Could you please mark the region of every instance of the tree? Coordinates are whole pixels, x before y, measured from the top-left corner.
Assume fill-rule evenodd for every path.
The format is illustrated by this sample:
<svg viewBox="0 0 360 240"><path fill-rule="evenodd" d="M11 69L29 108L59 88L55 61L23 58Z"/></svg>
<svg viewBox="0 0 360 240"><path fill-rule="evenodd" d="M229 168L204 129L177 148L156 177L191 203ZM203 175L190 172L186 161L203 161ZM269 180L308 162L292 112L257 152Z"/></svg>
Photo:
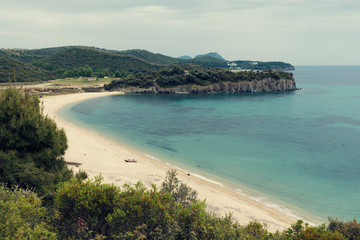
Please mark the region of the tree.
<svg viewBox="0 0 360 240"><path fill-rule="evenodd" d="M170 193L174 199L174 201L185 206L190 206L191 204L196 202L197 198L197 192L185 184L180 182L180 180L178 179L176 170L170 170L168 172L167 170L165 181L162 183L161 187L161 191L163 192Z"/></svg>
<svg viewBox="0 0 360 240"><path fill-rule="evenodd" d="M58 128L54 121L43 115L40 106L40 102L38 97L30 94L24 94L12 87L0 92L0 181L6 184L8 187L18 185L23 188L28 188L33 189L42 196L49 198L52 193L54 193L56 184L62 181L69 180L72 176L72 172L66 167L65 162L62 156L67 148L67 141L64 130Z"/></svg>

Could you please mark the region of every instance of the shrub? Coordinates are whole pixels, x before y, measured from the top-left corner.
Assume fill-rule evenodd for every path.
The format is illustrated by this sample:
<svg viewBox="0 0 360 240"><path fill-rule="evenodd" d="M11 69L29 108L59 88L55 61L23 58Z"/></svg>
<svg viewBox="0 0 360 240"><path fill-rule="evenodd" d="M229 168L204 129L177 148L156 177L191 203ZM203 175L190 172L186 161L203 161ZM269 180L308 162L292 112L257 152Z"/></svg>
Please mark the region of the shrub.
<svg viewBox="0 0 360 240"><path fill-rule="evenodd" d="M354 218L353 221L345 222L341 221L337 219L329 218L329 224L328 229L333 232L339 232L344 235L347 239L351 240L355 240L360 239L360 223L358 223Z"/></svg>
<svg viewBox="0 0 360 240"><path fill-rule="evenodd" d="M56 234L49 230L50 228L46 221L46 215L45 208L41 206L41 200L35 193L17 188L10 190L0 184L0 239L8 240L19 239L57 239Z"/></svg>

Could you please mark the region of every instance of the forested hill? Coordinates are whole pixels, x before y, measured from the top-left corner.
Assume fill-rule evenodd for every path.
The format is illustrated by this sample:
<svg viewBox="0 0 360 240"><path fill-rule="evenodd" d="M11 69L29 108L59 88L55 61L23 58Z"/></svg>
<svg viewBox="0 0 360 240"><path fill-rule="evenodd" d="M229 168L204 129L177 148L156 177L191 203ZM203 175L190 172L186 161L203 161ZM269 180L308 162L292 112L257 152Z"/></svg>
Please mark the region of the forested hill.
<svg viewBox="0 0 360 240"><path fill-rule="evenodd" d="M16 82L33 81L44 81L54 79L56 75L52 72L43 69L35 66L31 64L21 61L15 58L10 57L4 53L0 51L0 82L8 82L10 77L11 82L18 81Z"/></svg>
<svg viewBox="0 0 360 240"><path fill-rule="evenodd" d="M137 49L121 51L81 46L67 46L60 47L37 49L0 49L2 57L7 59L2 62L0 70L0 76L6 76L11 72L16 72L18 75L17 79L19 82L28 81L42 81L56 78L75 77L81 76L86 77L94 76L99 77L109 76L112 77L122 77L141 72L156 70L172 65L194 64L209 68L214 68L235 69L240 66L239 61L231 63L223 59L220 55L208 54L194 58L186 59L175 58L143 50ZM274 69L291 70L290 65L280 65L286 63L268 64L249 64L245 65L246 69L263 70L274 68ZM0 82L8 81L2 77ZM238 66L234 68L233 65Z"/></svg>
<svg viewBox="0 0 360 240"><path fill-rule="evenodd" d="M110 53L110 52L95 50L96 49L73 48L54 54L34 63L41 65L43 63L59 67L65 70L70 70L74 68L84 67L86 65L91 67L94 72L108 70L110 74L116 71L126 71L137 72L156 69L159 69L162 65L144 60L135 56Z"/></svg>

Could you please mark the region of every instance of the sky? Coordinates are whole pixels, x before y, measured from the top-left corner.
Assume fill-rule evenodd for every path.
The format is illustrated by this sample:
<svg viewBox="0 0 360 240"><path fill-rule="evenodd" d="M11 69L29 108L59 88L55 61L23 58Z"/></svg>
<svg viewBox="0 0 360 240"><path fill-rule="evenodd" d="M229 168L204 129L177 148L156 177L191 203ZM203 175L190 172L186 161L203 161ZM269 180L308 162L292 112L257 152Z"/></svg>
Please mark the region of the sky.
<svg viewBox="0 0 360 240"><path fill-rule="evenodd" d="M142 49L174 57L186 55L193 56L210 52L217 52L228 60L284 61L296 65L360 65L360 0L205 0L71 0L0 0L0 48L24 48L29 49L76 45L91 46L115 50Z"/></svg>

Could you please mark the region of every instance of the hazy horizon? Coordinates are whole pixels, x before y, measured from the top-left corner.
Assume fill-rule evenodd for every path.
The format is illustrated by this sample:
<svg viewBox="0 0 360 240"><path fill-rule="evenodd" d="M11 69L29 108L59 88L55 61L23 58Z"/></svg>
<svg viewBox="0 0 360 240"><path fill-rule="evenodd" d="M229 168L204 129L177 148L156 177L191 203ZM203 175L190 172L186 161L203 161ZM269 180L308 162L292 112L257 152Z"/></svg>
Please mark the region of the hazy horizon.
<svg viewBox="0 0 360 240"><path fill-rule="evenodd" d="M254 1L246 0L240 1L228 0L220 2L199 0L194 1L171 2L162 0L150 3L143 0L132 1L98 0L89 1L79 0L71 1L65 0L60 2L39 0L30 1L16 0L3 3L0 12L0 48L20 48L31 49L74 45L89 46L115 50L142 49L174 57L186 55L193 56L215 51L228 60L284 61L296 65L359 65L360 50L357 46L360 39L360 2L353 0L338 1L334 0L320 0L315 2L307 0L278 0L272 1L258 0Z"/></svg>

